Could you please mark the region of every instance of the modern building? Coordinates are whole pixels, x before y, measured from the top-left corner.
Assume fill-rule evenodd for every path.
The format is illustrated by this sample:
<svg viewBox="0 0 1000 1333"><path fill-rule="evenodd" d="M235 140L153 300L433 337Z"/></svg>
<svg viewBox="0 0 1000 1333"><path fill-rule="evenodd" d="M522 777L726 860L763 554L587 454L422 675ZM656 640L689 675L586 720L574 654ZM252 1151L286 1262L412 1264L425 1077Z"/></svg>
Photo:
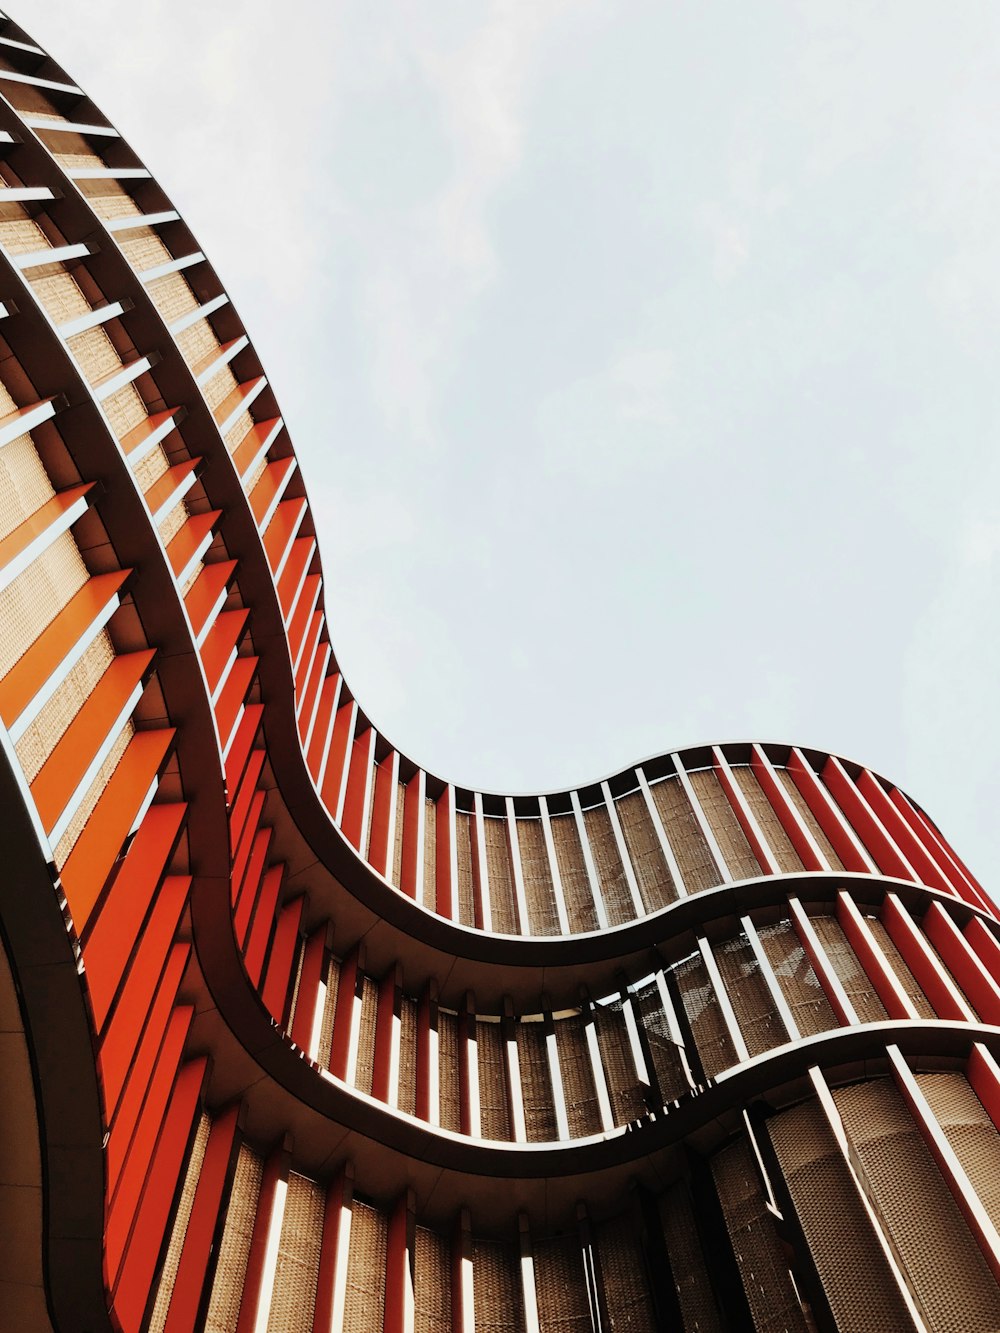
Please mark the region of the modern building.
<svg viewBox="0 0 1000 1333"><path fill-rule="evenodd" d="M853 761L787 744L721 743L660 756L573 791L511 796L467 790L423 770L378 733L338 670L328 635L315 530L298 464L262 365L211 265L149 172L71 78L8 19L0 27L0 725L4 873L1 878L0 1327L15 1330L336 1333L606 1333L627 1330L975 1333L1000 1328L1000 925L995 908L928 815L890 782Z"/></svg>

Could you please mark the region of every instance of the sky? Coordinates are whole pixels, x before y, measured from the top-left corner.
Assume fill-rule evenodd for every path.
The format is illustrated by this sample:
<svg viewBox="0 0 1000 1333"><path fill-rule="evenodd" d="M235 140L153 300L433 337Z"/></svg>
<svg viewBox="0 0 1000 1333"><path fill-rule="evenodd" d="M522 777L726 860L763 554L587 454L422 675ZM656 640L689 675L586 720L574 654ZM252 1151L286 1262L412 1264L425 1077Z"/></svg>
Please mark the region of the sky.
<svg viewBox="0 0 1000 1333"><path fill-rule="evenodd" d="M668 748L723 739L773 739L834 750L893 778L930 812L989 888L1000 882L1000 710L995 679L1000 643L996 588L1000 566L1000 8L992 0L764 3L735 0L365 0L220 3L216 0L38 0L10 10L121 129L184 214L241 313L274 385L306 479L319 533L332 640L348 681L377 728L430 771L481 790L541 790L580 785Z"/></svg>

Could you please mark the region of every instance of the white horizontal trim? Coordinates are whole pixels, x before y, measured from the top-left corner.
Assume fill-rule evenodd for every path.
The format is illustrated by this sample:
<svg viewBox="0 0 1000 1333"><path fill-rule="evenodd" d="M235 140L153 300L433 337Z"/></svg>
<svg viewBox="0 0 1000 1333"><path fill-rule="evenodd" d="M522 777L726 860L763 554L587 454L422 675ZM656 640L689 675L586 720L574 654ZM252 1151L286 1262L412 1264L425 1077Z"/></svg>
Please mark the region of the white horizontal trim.
<svg viewBox="0 0 1000 1333"><path fill-rule="evenodd" d="M125 313L126 307L123 302L116 301L96 309L58 326L58 331L64 339L69 338L105 323Z"/></svg>
<svg viewBox="0 0 1000 1333"><path fill-rule="evenodd" d="M50 188L42 186L30 187L16 187L0 188L0 204L9 203L24 203L40 201L52 201L56 196Z"/></svg>
<svg viewBox="0 0 1000 1333"><path fill-rule="evenodd" d="M94 247L89 243L81 243L8 256L15 268L21 271L51 263L60 263L94 254Z"/></svg>
<svg viewBox="0 0 1000 1333"><path fill-rule="evenodd" d="M74 94L80 96L84 95L83 90L75 85L45 79L8 70L0 70L0 80L24 84L43 89Z"/></svg>
<svg viewBox="0 0 1000 1333"><path fill-rule="evenodd" d="M29 43L21 42L11 38L0 37L0 46L37 55L45 55L45 53L39 46Z"/></svg>
<svg viewBox="0 0 1000 1333"><path fill-rule="evenodd" d="M218 428L221 435L226 436L242 414L249 409L252 404L263 391L267 384L266 376L260 376L254 383L249 392L243 397L237 406L222 423L218 423Z"/></svg>
<svg viewBox="0 0 1000 1333"><path fill-rule="evenodd" d="M89 495L82 495L51 523L17 556L0 569L0 592L5 588L63 533L69 529L86 511L89 506Z"/></svg>
<svg viewBox="0 0 1000 1333"><path fill-rule="evenodd" d="M130 383L151 369L155 362L153 358L145 356L125 366L118 372L111 375L92 386L94 395L98 401L102 401Z"/></svg>
<svg viewBox="0 0 1000 1333"><path fill-rule="evenodd" d="M38 131L52 131L104 137L120 137L119 132L111 126L88 123L56 120L52 120L36 115L23 115L22 120L28 127Z"/></svg>
<svg viewBox="0 0 1000 1333"><path fill-rule="evenodd" d="M67 168L67 175L74 180L99 180L148 179L150 175L149 169L138 167L115 167L89 168Z"/></svg>
<svg viewBox="0 0 1000 1333"><path fill-rule="evenodd" d="M220 349L219 353L206 368L196 376L196 383L201 387L208 382L237 356L249 343L248 337L244 334L234 339L230 346Z"/></svg>
<svg viewBox="0 0 1000 1333"><path fill-rule="evenodd" d="M57 399L48 398L30 406L24 407L11 416L15 419L0 423L0 448L6 445L54 416L57 409Z"/></svg>
<svg viewBox="0 0 1000 1333"><path fill-rule="evenodd" d="M149 283L163 276L180 271L203 261L205 257L201 251L196 251L190 254L174 259L170 261L138 272L138 276L143 283Z"/></svg>
<svg viewBox="0 0 1000 1333"><path fill-rule="evenodd" d="M229 298L226 292L222 294L188 312L168 326L170 333L175 337L201 320L206 318L229 302Z"/></svg>
<svg viewBox="0 0 1000 1333"><path fill-rule="evenodd" d="M105 229L110 232L115 233L143 227L152 227L179 219L179 214L174 210L167 210L149 214L129 214L103 221Z"/></svg>

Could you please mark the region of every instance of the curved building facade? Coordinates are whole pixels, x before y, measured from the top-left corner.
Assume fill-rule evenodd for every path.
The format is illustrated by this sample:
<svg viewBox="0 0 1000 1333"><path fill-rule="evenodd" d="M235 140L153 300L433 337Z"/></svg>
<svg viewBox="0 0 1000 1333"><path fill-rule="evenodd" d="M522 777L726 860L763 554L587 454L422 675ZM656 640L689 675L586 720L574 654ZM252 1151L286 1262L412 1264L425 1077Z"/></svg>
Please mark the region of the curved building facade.
<svg viewBox="0 0 1000 1333"><path fill-rule="evenodd" d="M8 19L0 24L0 718L4 872L0 882L3 1091L0 1112L0 1327L171 1333L483 1333L983 1331L1000 1327L1000 926L994 906L928 815L888 780L852 761L783 743L722 743L660 756L573 791L513 796L467 790L425 771L378 733L339 671L328 633L315 529L298 464L263 367L212 267L152 176L68 75Z"/></svg>

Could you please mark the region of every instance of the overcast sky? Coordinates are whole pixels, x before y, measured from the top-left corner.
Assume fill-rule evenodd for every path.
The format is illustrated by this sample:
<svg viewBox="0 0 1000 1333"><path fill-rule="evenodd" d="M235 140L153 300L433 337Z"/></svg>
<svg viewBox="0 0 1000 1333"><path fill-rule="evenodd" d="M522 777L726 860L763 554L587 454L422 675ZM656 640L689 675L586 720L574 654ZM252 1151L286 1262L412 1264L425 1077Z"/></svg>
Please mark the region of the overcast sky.
<svg viewBox="0 0 1000 1333"><path fill-rule="evenodd" d="M930 811L988 885L1000 872L997 578L1000 567L1000 7L993 1L782 3L563 0L218 4L218 0L35 0L12 11L104 108L173 196L225 281L269 370L304 471L320 532L333 641L352 687L380 730L433 772L491 790L576 786L649 754L689 743L744 737L794 741L844 752L895 779Z"/></svg>

